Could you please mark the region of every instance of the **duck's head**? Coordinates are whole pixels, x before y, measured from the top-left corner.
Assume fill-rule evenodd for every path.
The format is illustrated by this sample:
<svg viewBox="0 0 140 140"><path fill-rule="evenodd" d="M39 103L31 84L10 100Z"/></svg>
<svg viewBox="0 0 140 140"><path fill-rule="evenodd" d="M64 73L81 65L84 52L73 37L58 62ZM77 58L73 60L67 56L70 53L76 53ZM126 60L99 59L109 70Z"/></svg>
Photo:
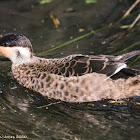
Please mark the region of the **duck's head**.
<svg viewBox="0 0 140 140"><path fill-rule="evenodd" d="M14 33L10 33L5 35L1 38L0 39L0 54L8 58L12 61L13 64L18 65L24 63L30 62L31 58L32 60L33 54L32 45L29 39L24 36L21 34Z"/></svg>

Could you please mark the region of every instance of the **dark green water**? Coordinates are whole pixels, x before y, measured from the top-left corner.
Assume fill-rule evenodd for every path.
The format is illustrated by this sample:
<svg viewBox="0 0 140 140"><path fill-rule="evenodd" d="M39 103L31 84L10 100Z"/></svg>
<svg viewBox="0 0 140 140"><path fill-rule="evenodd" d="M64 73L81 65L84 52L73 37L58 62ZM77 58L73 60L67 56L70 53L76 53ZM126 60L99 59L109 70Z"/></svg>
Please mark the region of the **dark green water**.
<svg viewBox="0 0 140 140"><path fill-rule="evenodd" d="M46 108L36 108L41 106L56 102L55 100L49 100L38 93L29 90L19 85L13 78L11 72L11 61L0 61L0 139L13 139L16 137L24 137L19 139L52 140L119 140L139 140L140 136L140 107L138 103L140 102L140 97L134 97L130 99L125 99L120 103L111 103L107 100L98 102L79 104L71 104L63 102L56 104L54 104ZM135 1L129 0L122 1L118 0L100 0L95 4L86 4L84 0L53 0L53 2L43 5L39 5L39 0L0 0L0 35L10 32L18 32L23 34L29 38L33 45L34 51L36 54L52 48L81 35L83 35L93 30L96 30L108 24L113 23L120 19L133 3ZM139 41L140 41L140 29L138 25L134 26L128 33L116 40L109 40L104 46L102 43L106 38L124 31L120 26L131 24L135 19L137 17L140 6L139 5L132 11L133 13L129 17L116 24L71 44L46 54L45 57L61 57L74 54L114 54ZM57 29L56 29L50 15L51 14L59 20L60 24ZM140 49L140 45L137 45L125 51L127 52ZM139 69L140 67L140 60L138 60L132 67ZM81 28L84 31L80 32Z"/></svg>

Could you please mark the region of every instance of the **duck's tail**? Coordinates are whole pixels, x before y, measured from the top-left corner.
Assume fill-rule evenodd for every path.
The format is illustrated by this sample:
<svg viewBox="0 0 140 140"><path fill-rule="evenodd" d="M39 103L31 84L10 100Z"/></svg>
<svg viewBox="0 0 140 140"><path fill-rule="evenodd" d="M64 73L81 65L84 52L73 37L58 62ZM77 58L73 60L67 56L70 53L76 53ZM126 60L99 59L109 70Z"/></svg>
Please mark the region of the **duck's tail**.
<svg viewBox="0 0 140 140"><path fill-rule="evenodd" d="M127 61L135 56L139 55L140 54L140 50L136 51L134 51L118 56L121 58L118 60L121 60L125 62L127 62Z"/></svg>
<svg viewBox="0 0 140 140"><path fill-rule="evenodd" d="M140 50L136 50L138 51L134 51L121 55L120 55L114 58L116 59L113 60L120 62L119 64L118 62L118 68L107 78L110 78L111 76L112 79L125 78L133 77L137 75L140 75L140 70L138 70L132 69L127 66L128 63L132 62L134 57L140 54Z"/></svg>

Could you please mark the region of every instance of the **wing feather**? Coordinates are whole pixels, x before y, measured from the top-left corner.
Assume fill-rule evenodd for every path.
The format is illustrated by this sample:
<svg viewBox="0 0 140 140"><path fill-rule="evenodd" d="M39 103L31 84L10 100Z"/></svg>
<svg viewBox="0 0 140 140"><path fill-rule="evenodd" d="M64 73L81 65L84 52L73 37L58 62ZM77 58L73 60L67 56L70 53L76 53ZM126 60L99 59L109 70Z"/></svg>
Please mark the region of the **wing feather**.
<svg viewBox="0 0 140 140"><path fill-rule="evenodd" d="M136 55L138 55L140 52L140 51L135 51L133 52L132 52L118 56L98 55L100 56L88 55L83 55L79 54L77 55L73 55L66 57L58 59L52 59L53 61L53 63L46 64L47 69L44 69L44 71L46 70L50 73L52 73L65 76L66 77L76 76L80 76L85 74L95 72L105 74L111 77L112 77L118 73L122 73L117 75L124 75L121 77L125 77L125 71L121 72L120 71L125 68L127 69L126 60L128 60ZM127 74L126 75L127 77ZM116 79L116 76L115 77Z"/></svg>

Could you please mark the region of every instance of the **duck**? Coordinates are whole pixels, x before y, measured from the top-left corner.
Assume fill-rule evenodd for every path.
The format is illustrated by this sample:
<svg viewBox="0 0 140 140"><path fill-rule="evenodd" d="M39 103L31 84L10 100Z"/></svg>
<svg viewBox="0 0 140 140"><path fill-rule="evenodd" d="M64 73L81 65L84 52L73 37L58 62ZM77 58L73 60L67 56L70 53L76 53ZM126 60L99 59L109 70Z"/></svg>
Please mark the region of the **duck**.
<svg viewBox="0 0 140 140"><path fill-rule="evenodd" d="M38 92L49 99L54 99L74 103L78 102L80 103L87 102L98 101L106 99L114 99L114 100L133 97L134 96L140 96L140 70L133 69L127 66L127 63L134 57L140 54L140 50L133 51L128 53L116 56L110 55L89 55L75 54L60 58L42 58L34 55L32 45L29 39L23 35L19 33L9 33L0 38L0 55L4 56L12 61L12 65L11 67L13 76L19 84L34 91Z"/></svg>

